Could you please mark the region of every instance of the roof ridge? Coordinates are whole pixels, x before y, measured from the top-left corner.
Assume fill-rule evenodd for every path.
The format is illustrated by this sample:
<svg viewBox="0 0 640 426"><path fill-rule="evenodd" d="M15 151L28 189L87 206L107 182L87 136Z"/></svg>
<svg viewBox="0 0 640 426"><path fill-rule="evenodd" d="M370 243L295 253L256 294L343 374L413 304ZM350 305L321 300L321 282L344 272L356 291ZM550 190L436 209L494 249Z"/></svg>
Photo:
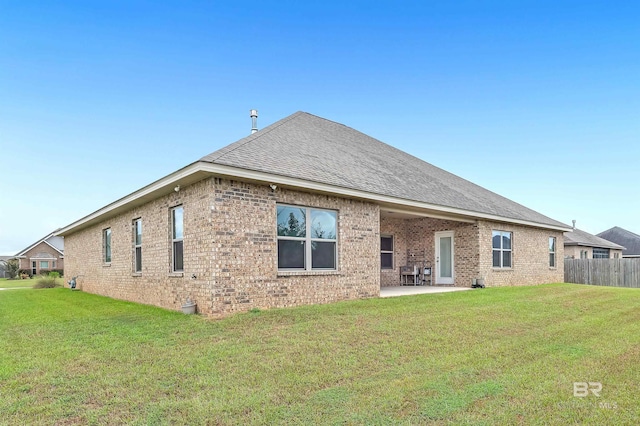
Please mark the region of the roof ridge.
<svg viewBox="0 0 640 426"><path fill-rule="evenodd" d="M229 147L229 145L218 150L213 153L206 155L200 159L211 156L216 152L220 152L218 155L205 161L213 162L217 161L224 156L229 154L240 148L246 144L253 141L258 138L263 136L278 128L284 124L304 113L303 111L298 111L284 118L273 123L262 130L245 137L233 143L232 145L238 145L230 149L225 151L224 149Z"/></svg>

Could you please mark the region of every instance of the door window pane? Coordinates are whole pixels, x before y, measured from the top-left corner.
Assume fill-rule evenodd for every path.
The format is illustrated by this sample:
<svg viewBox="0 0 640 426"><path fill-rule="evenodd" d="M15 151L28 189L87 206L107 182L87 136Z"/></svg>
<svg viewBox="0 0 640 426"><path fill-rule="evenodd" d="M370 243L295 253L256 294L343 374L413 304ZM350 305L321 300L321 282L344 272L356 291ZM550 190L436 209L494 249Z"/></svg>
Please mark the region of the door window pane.
<svg viewBox="0 0 640 426"><path fill-rule="evenodd" d="M452 278L452 260L451 256L452 252L452 237L440 237L440 277Z"/></svg>

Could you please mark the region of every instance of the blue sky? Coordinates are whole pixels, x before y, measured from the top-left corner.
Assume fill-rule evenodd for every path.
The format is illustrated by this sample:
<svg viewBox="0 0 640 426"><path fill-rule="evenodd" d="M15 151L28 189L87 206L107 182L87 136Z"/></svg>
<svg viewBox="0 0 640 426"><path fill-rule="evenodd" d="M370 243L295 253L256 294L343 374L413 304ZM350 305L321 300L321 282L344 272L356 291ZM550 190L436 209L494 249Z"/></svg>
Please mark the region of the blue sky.
<svg viewBox="0 0 640 426"><path fill-rule="evenodd" d="M14 254L43 236L250 133L249 109L258 109L260 129L298 110L341 122L553 218L596 234L615 225L639 233L640 54L640 7L637 2L447 1L392 1L131 2L0 1L0 147L2 151L0 198L0 254Z"/></svg>

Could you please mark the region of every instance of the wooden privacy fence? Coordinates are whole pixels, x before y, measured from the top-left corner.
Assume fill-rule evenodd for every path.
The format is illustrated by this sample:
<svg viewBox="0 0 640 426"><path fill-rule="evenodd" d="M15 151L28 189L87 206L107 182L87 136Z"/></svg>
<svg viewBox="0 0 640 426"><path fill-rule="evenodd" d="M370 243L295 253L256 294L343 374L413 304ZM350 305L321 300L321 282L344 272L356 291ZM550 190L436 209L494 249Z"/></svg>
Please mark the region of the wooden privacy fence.
<svg viewBox="0 0 640 426"><path fill-rule="evenodd" d="M565 282L570 283L588 284L604 286L627 287L640 288L640 258L635 258L631 259L565 259L564 266Z"/></svg>

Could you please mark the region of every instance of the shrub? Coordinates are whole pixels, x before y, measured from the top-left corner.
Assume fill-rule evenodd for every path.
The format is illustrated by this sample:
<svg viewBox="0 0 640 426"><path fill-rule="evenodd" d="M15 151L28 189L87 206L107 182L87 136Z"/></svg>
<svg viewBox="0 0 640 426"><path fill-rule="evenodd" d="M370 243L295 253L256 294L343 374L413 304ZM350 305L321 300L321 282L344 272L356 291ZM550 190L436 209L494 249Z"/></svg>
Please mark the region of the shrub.
<svg viewBox="0 0 640 426"><path fill-rule="evenodd" d="M27 269L20 269L18 272L18 276L23 279L30 278L32 277L31 272L31 270Z"/></svg>
<svg viewBox="0 0 640 426"><path fill-rule="evenodd" d="M60 284L57 283L56 278L56 277L50 274L48 275L43 275L38 278L36 282L33 286L34 289L51 288L60 287Z"/></svg>

